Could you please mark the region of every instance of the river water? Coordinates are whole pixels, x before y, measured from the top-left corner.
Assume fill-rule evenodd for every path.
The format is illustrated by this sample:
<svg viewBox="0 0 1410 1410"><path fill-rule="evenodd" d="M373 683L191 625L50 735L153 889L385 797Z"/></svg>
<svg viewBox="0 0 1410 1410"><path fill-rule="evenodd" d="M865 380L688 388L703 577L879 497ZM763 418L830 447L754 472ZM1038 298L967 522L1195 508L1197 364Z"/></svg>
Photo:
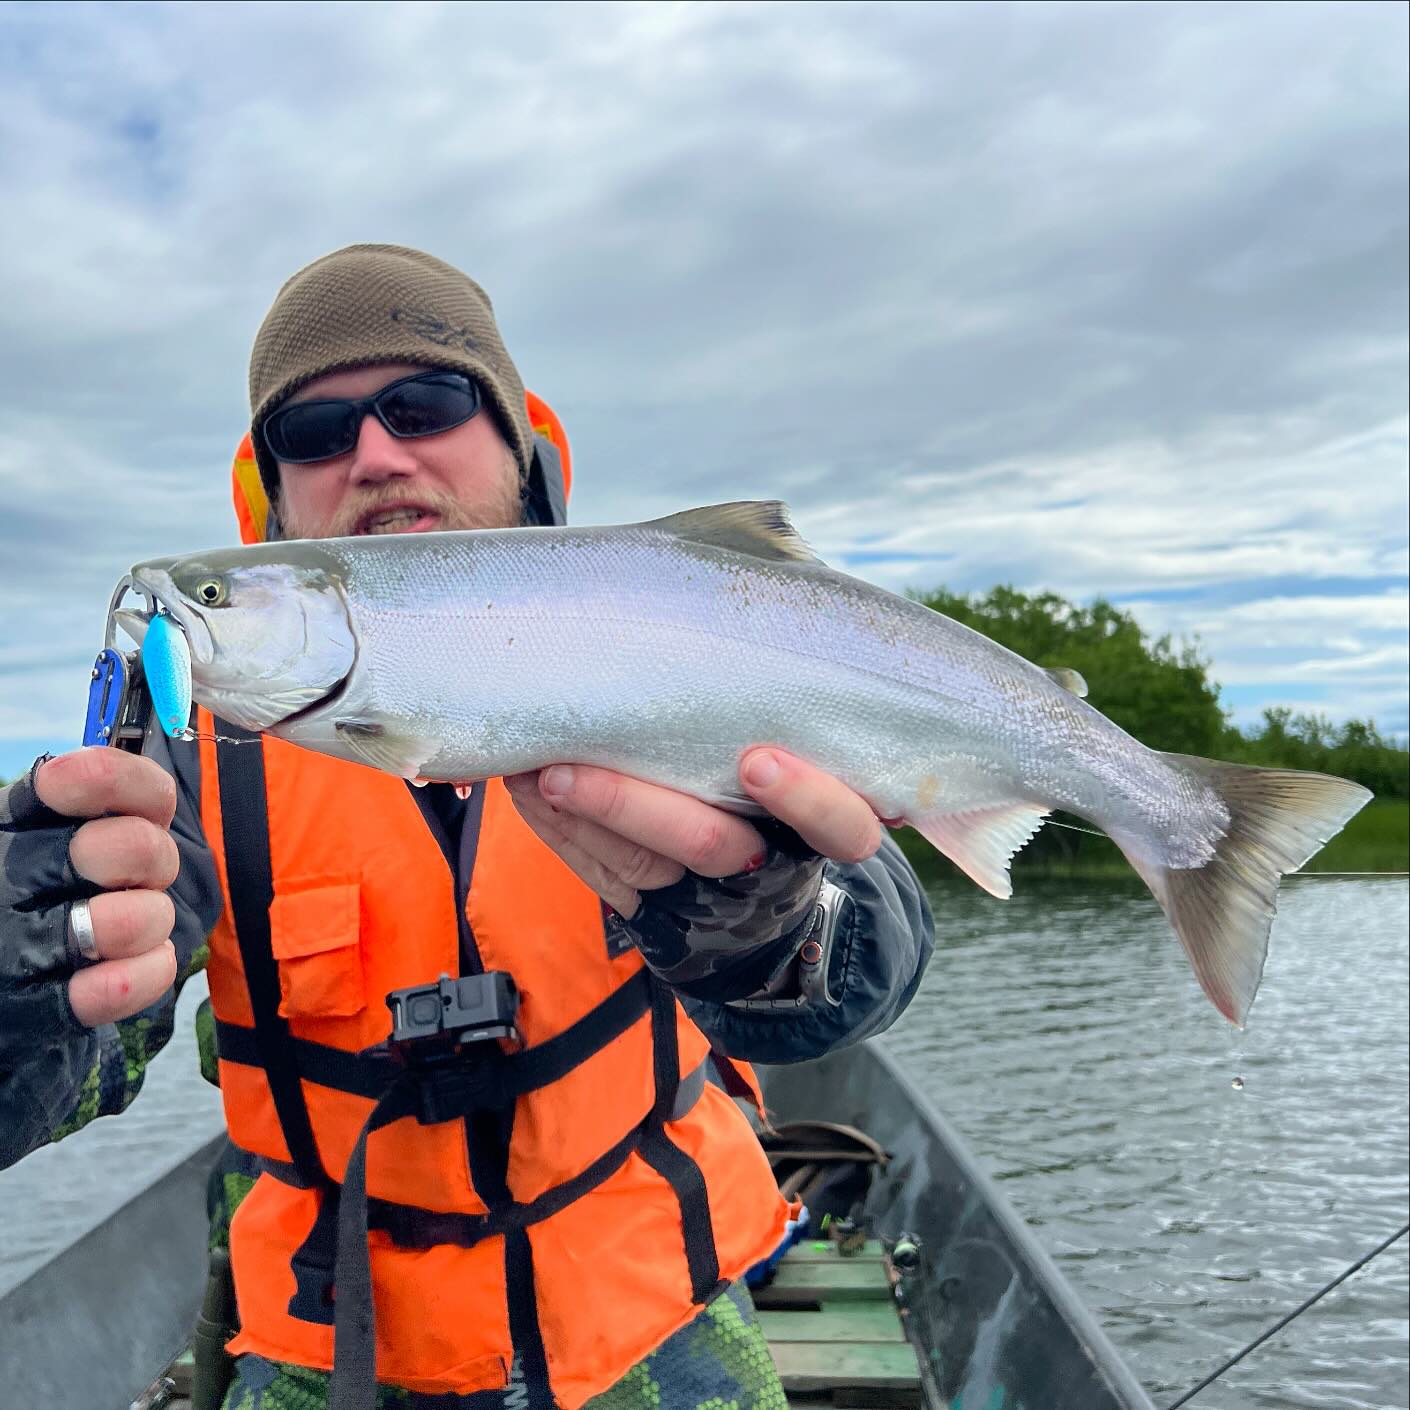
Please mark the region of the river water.
<svg viewBox="0 0 1410 1410"><path fill-rule="evenodd" d="M1410 927L1406 881L1293 878L1284 883L1264 982L1243 1034L1227 1025L1200 994L1177 943L1143 887L1037 883L1019 873L1015 898L1000 904L965 886L932 895L941 945L915 1002L884 1041L955 1124L1099 1318L1159 1407L1166 1405L1406 1220L1408 1176L1407 934ZM1402 1410L1407 1407L1407 1255L1404 1239L1191 1402L1199 1410Z"/></svg>
<svg viewBox="0 0 1410 1410"><path fill-rule="evenodd" d="M941 945L911 1009L883 1040L952 1119L1102 1323L1161 1407L1405 1221L1410 1157L1407 943L1410 892L1403 880L1292 879L1285 883L1264 985L1244 1034L1231 1029L1201 997L1166 923L1141 887L1038 882L1019 873L1014 900L1001 904L962 884L933 892ZM217 1095L197 1077L189 1023L200 981L183 998L179 1037L153 1065L147 1089L126 1117L104 1121L0 1174L0 1291L11 1285L220 1127ZM1407 1258L1403 1240L1190 1403L1197 1410L1407 1410Z"/></svg>

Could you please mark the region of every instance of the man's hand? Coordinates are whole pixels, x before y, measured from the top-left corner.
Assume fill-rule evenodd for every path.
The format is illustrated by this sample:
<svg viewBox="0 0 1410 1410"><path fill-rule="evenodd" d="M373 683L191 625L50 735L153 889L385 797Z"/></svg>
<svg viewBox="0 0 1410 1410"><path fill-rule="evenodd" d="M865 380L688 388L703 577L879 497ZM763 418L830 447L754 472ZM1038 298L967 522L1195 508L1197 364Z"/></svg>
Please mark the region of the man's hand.
<svg viewBox="0 0 1410 1410"><path fill-rule="evenodd" d="M90 1027L128 1017L156 1001L176 980L176 955L170 938L175 919L174 905L165 892L179 873L179 854L169 831L176 804L175 784L153 761L115 748L89 748L59 756L43 764L34 776L34 793L43 804L65 817L87 820L72 834L67 859L74 874L100 889L89 902L98 962L73 974L68 986L69 1003L77 1020Z"/></svg>
<svg viewBox="0 0 1410 1410"><path fill-rule="evenodd" d="M532 829L584 881L625 919L636 913L641 891L672 885L689 869L703 876L724 877L759 868L767 850L762 836L747 820L689 796L600 768L581 765L557 765L504 780L520 813ZM794 829L819 854L841 863L868 858L880 844L880 822L868 803L838 779L775 747L751 749L741 760L740 777L744 788L768 813Z"/></svg>

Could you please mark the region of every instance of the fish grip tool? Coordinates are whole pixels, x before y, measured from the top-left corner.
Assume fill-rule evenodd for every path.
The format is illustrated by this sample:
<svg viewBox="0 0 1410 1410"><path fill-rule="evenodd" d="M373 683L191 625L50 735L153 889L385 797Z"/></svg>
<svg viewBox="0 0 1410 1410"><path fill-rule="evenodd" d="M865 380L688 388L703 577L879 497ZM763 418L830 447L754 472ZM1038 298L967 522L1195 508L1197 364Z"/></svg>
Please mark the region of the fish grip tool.
<svg viewBox="0 0 1410 1410"><path fill-rule="evenodd" d="M116 612L130 591L143 597L151 614L155 616L158 609L154 598L135 589L130 577L125 577L114 591L108 611L103 648L98 654L91 672L82 742L84 746L118 747L133 753L142 753L152 714L152 700L138 650L126 651L118 649Z"/></svg>

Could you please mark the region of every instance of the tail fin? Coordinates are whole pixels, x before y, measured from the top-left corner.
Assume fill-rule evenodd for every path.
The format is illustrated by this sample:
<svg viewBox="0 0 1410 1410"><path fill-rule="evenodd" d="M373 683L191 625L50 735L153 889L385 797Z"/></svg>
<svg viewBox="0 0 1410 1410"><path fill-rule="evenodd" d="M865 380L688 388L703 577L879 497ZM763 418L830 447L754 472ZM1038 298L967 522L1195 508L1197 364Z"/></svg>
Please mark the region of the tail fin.
<svg viewBox="0 0 1410 1410"><path fill-rule="evenodd" d="M1161 757L1195 776L1221 795L1232 817L1212 859L1197 869L1172 869L1123 851L1161 905L1183 945L1202 988L1221 1013L1241 1028L1261 980L1280 877L1301 868L1373 796L1369 790L1343 779L1324 774L1236 765L1168 752Z"/></svg>

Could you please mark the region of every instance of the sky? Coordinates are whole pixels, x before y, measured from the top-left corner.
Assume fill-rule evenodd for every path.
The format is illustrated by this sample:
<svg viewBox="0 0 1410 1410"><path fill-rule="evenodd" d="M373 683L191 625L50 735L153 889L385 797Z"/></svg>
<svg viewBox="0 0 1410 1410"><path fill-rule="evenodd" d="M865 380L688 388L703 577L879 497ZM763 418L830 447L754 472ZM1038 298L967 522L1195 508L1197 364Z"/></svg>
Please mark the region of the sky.
<svg viewBox="0 0 1410 1410"><path fill-rule="evenodd" d="M804 535L832 565L891 588L984 590L998 583L1117 601L1153 633L1199 640L1236 722L1277 704L1407 732L1407 7L1399 4L598 4L0 5L0 778L79 740L89 671L114 583L139 559L235 542L228 461L248 419L245 377L249 343L282 280L314 257L356 240L411 244L455 263L488 288L522 377L561 414L575 451L574 522L621 523L731 498L784 498Z"/></svg>

